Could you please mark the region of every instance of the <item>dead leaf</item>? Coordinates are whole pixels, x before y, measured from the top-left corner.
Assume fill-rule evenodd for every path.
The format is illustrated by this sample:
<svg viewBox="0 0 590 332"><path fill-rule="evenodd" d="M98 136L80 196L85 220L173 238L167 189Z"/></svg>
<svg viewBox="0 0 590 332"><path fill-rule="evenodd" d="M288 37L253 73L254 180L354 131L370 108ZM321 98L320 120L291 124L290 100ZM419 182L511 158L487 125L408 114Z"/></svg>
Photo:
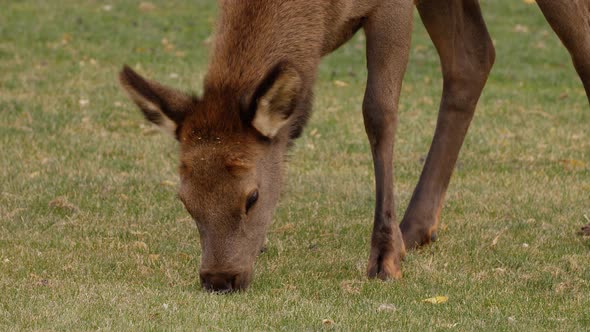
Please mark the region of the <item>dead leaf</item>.
<svg viewBox="0 0 590 332"><path fill-rule="evenodd" d="M148 251L149 249L148 245L145 242L141 241L134 241L132 245L134 247L132 248L138 249L144 251Z"/></svg>
<svg viewBox="0 0 590 332"><path fill-rule="evenodd" d="M48 203L49 208L54 208L64 210L70 212L75 212L79 210L79 208L75 205L69 202L65 196L61 196L54 199Z"/></svg>
<svg viewBox="0 0 590 332"><path fill-rule="evenodd" d="M140 11L146 12L153 11L157 8L156 7L153 3L149 2L141 2L138 7Z"/></svg>
<svg viewBox="0 0 590 332"><path fill-rule="evenodd" d="M501 234L501 233L497 235L493 240L491 246L495 246L496 245Z"/></svg>
<svg viewBox="0 0 590 332"><path fill-rule="evenodd" d="M491 244L492 247L496 246L498 241L500 237L507 229L508 228L504 228L501 232L497 234L497 235L493 240Z"/></svg>
<svg viewBox="0 0 590 332"><path fill-rule="evenodd" d="M420 101L425 105L430 106L434 105L434 100L431 98L427 96L423 96L425 97L422 97Z"/></svg>
<svg viewBox="0 0 590 332"><path fill-rule="evenodd" d="M176 222L187 223L192 223L190 224L194 223L194 221L191 217L181 217L176 219Z"/></svg>
<svg viewBox="0 0 590 332"><path fill-rule="evenodd" d="M139 271L142 275L147 276L152 274L153 272L154 271L150 268L146 266L143 265L139 267Z"/></svg>
<svg viewBox="0 0 590 332"><path fill-rule="evenodd" d="M335 80L333 81L334 85L335 85L339 87L345 87L349 85L348 83L340 80Z"/></svg>
<svg viewBox="0 0 590 332"><path fill-rule="evenodd" d="M192 258L192 256L186 253L182 252L177 255L182 259L186 261L190 261Z"/></svg>
<svg viewBox="0 0 590 332"><path fill-rule="evenodd" d="M168 180L165 180L161 182L160 185L165 186L172 187L176 187L176 182Z"/></svg>
<svg viewBox="0 0 590 332"><path fill-rule="evenodd" d="M516 24L514 28L514 32L523 33L527 33L529 32L529 28L527 26L520 24Z"/></svg>
<svg viewBox="0 0 590 332"><path fill-rule="evenodd" d="M12 218L21 212L26 211L26 209L24 208L16 208L10 212L5 216L7 220Z"/></svg>
<svg viewBox="0 0 590 332"><path fill-rule="evenodd" d="M161 42L165 50L169 52L174 50L175 46L166 38L163 38Z"/></svg>
<svg viewBox="0 0 590 332"><path fill-rule="evenodd" d="M454 328L460 323L444 323L440 325L442 327L447 328L451 329L449 328Z"/></svg>
<svg viewBox="0 0 590 332"><path fill-rule="evenodd" d="M61 42L63 46L64 45L65 45L69 43L72 39L71 35L67 33L64 33L62 36Z"/></svg>
<svg viewBox="0 0 590 332"><path fill-rule="evenodd" d="M136 231L132 230L130 231L129 231L132 235L140 237L143 237L150 234L148 232Z"/></svg>
<svg viewBox="0 0 590 332"><path fill-rule="evenodd" d="M362 282L355 280L346 280L341 282L341 289L345 292L351 294L360 294L361 290Z"/></svg>
<svg viewBox="0 0 590 332"><path fill-rule="evenodd" d="M586 167L586 163L580 160L574 159L564 159L559 161L567 170L579 169L582 169Z"/></svg>
<svg viewBox="0 0 590 332"><path fill-rule="evenodd" d="M427 47L423 45L419 45L421 44L414 46L414 51L417 52L423 52L427 50Z"/></svg>
<svg viewBox="0 0 590 332"><path fill-rule="evenodd" d="M542 41L537 42L534 46L537 49L545 49L547 48L546 44Z"/></svg>
<svg viewBox="0 0 590 332"><path fill-rule="evenodd" d="M23 112L19 118L18 121L18 123L20 123L24 122L30 125L33 121L33 119L30 113L28 112Z"/></svg>
<svg viewBox="0 0 590 332"><path fill-rule="evenodd" d="M309 136L315 138L320 138L321 136L321 132L320 134L317 128L315 128L311 130Z"/></svg>
<svg viewBox="0 0 590 332"><path fill-rule="evenodd" d="M323 318L322 323L324 326L328 326L328 327L333 325L334 323L334 321L330 319L324 319Z"/></svg>
<svg viewBox="0 0 590 332"><path fill-rule="evenodd" d="M42 279L38 281L37 284L39 286L48 286L49 284L49 280L45 279Z"/></svg>
<svg viewBox="0 0 590 332"><path fill-rule="evenodd" d="M38 286L49 286L49 280L33 273L30 273L29 276L32 280L33 279L35 285Z"/></svg>
<svg viewBox="0 0 590 332"><path fill-rule="evenodd" d="M422 300L422 302L434 304L440 304L445 303L448 301L448 297L446 296L437 296L433 297Z"/></svg>
<svg viewBox="0 0 590 332"><path fill-rule="evenodd" d="M294 229L295 227L293 223L288 223L272 231L272 233L282 233L290 231Z"/></svg>
<svg viewBox="0 0 590 332"><path fill-rule="evenodd" d="M398 309L393 304L389 304L385 303L387 304L382 304L378 307L378 311L387 311L394 312Z"/></svg>

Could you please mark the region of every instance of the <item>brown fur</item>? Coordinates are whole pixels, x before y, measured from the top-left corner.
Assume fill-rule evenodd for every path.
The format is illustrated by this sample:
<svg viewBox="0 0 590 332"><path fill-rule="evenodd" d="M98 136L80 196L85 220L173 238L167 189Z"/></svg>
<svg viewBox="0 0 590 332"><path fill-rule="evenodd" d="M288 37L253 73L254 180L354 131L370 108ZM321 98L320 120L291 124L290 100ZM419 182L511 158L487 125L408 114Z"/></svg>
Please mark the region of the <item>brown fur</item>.
<svg viewBox="0 0 590 332"><path fill-rule="evenodd" d="M590 4L590 0L536 0L537 3L547 20L571 55L573 63L585 88L587 96L590 103Z"/></svg>
<svg viewBox="0 0 590 332"><path fill-rule="evenodd" d="M444 80L444 86L436 132L419 182L400 226L394 221L393 180L393 145L397 119L397 106L403 77L408 60L414 0L325 0L261 0L257 1L219 0L220 13L203 96L194 98L144 79L126 66L120 76L121 83L149 120L159 125L180 141L180 198L197 223L202 244L201 281L206 289L220 291L243 289L249 285L256 256L262 246L279 195L288 146L301 132L310 114L313 84L321 57L342 45L360 28L364 28L367 38L368 83L363 104L363 116L374 162L376 193L374 224L367 272L369 276L384 279L401 277L400 265L406 249L422 245L434 240L444 196L463 141L495 57L494 49L476 0L417 0L416 6L440 56ZM577 70L588 91L590 74L590 50L588 12L590 0L537 0L538 4L572 55Z"/></svg>

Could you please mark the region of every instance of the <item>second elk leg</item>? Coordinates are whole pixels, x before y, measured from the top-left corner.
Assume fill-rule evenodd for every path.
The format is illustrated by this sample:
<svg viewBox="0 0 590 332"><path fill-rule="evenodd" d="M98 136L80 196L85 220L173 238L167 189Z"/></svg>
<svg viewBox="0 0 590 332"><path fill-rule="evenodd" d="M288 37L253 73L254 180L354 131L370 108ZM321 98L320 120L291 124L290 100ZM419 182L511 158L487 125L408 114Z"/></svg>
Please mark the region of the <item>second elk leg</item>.
<svg viewBox="0 0 590 332"><path fill-rule="evenodd" d="M444 197L462 145L474 113L476 105L486 82L494 61L495 53L493 45L482 16L479 4L476 0L419 0L416 4L423 22L439 54L443 77L443 91L435 133L422 173L400 226L402 231L406 248L411 249L428 243L435 239Z"/></svg>

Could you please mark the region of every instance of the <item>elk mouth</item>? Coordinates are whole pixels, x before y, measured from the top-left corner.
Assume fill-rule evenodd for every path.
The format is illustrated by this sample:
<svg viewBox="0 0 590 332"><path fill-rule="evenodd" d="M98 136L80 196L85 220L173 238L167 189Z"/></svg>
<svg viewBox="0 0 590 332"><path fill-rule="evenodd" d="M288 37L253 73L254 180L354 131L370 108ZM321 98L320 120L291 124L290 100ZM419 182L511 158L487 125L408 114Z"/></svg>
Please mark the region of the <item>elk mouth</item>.
<svg viewBox="0 0 590 332"><path fill-rule="evenodd" d="M236 273L230 273L222 272L218 273L210 272L200 272L200 278L201 286L207 291L212 293L223 294L238 292L247 289L250 283L250 272Z"/></svg>

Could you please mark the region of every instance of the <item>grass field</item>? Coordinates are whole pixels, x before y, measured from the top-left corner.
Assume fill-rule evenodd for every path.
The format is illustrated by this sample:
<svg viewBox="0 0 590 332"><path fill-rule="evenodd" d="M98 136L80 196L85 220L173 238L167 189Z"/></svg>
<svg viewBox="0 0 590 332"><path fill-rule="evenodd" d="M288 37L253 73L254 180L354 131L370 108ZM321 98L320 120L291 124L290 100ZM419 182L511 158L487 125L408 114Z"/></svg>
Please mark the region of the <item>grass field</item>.
<svg viewBox="0 0 590 332"><path fill-rule="evenodd" d="M132 1L4 1L0 7L0 330L324 330L473 330L522 331L545 330L579 331L590 329L590 240L575 235L590 214L590 108L567 54L535 6L512 0L484 0L483 10L497 49L497 60L473 122L447 196L438 243L408 255L403 265L404 279L397 282L368 281L365 276L374 201L372 166L360 110L366 75L362 34L322 62L317 85L313 119L293 150L285 188L269 237L268 251L259 257L254 280L248 292L222 296L202 292L198 280L200 249L196 227L176 197L176 143L149 126L117 85L117 72L124 63L171 86L199 91L205 71L216 8L213 1L155 1L149 4ZM396 148L396 181L397 215L401 218L418 177L434 128L441 83L436 53L417 16L410 63L404 83ZM422 301L433 296L448 296L448 302L434 305Z"/></svg>

